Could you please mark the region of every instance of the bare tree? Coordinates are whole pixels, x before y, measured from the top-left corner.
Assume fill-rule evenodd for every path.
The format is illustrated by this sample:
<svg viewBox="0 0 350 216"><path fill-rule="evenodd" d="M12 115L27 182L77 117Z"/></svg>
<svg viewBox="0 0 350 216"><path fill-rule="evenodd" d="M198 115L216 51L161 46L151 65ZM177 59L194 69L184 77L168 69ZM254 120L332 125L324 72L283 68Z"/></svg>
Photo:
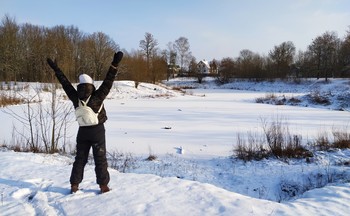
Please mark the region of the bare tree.
<svg viewBox="0 0 350 216"><path fill-rule="evenodd" d="M36 129L36 124L35 120L38 116L32 106L37 96L38 95L34 95L34 96L23 97L25 102L25 106L22 107L22 113L18 113L14 111L7 107L6 108L3 112L10 115L16 120L21 123L25 132L20 132L14 125L14 132L17 133L12 135L16 137L19 136L25 140L26 144L26 149L27 149L33 152L39 152L40 148L39 142L38 141L39 137L38 132Z"/></svg>
<svg viewBox="0 0 350 216"><path fill-rule="evenodd" d="M48 48L47 39L47 29L43 27L39 27L34 25L29 24L25 24L21 26L20 36L21 44L20 50L21 48L21 53L23 65L22 69L19 72L22 80L25 81L33 81L33 80L42 82L46 82L46 73L45 73L47 65L44 61L48 54L47 46Z"/></svg>
<svg viewBox="0 0 350 216"><path fill-rule="evenodd" d="M317 74L317 78L320 78L321 74L322 73L323 73L326 81L327 81L330 74L334 72L334 66L336 65L338 49L340 41L335 32L329 32L327 31L321 36L316 37L308 48L313 57L314 65L316 65Z"/></svg>
<svg viewBox="0 0 350 216"><path fill-rule="evenodd" d="M153 84L154 83L156 83L156 81L164 80L167 76L167 64L166 60L163 56L159 56L157 55L152 58L152 73L151 71L152 76L151 76Z"/></svg>
<svg viewBox="0 0 350 216"><path fill-rule="evenodd" d="M277 46L274 46L274 49L269 52L269 56L274 64L276 76L275 77L285 78L289 71L289 66L293 63L293 59L295 54L295 47L293 43L294 42L289 41L285 42L284 42Z"/></svg>
<svg viewBox="0 0 350 216"><path fill-rule="evenodd" d="M230 81L230 79L234 77L235 69L235 62L232 58L228 57L222 59L220 64L218 74L218 78L219 82L224 83L226 83Z"/></svg>
<svg viewBox="0 0 350 216"><path fill-rule="evenodd" d="M210 74L215 75L219 74L218 73L218 68L219 62L215 59L214 59L209 63L210 67Z"/></svg>
<svg viewBox="0 0 350 216"><path fill-rule="evenodd" d="M169 49L166 50L167 56L166 54L168 67L167 74L167 81L170 77L174 78L176 73L178 72L179 67L176 63L177 56L177 52L176 52L174 43L170 42L167 44L167 48Z"/></svg>
<svg viewBox="0 0 350 216"><path fill-rule="evenodd" d="M142 40L140 40L139 45L139 46L146 57L147 63L149 68L150 66L150 61L153 55L154 55L158 45L158 43L157 41L151 33L146 32L144 37L146 38Z"/></svg>
<svg viewBox="0 0 350 216"><path fill-rule="evenodd" d="M347 34L341 44L339 52L339 63L341 70L341 76L349 76L350 74L350 25L349 27L349 31L348 29Z"/></svg>
<svg viewBox="0 0 350 216"><path fill-rule="evenodd" d="M57 95L57 87L55 83L51 83L49 88L51 92L51 100L47 105L46 101L42 100L41 95L43 89L42 85L37 86L35 95L21 95L25 102L25 106L23 106L23 113L18 113L13 111L9 108L3 111L10 115L20 123L23 127L23 131L19 131L15 126L14 131L17 133L13 136L19 136L25 140L27 145L26 150L37 152L55 153L61 151L65 151L65 147L67 143L67 129L69 124L71 115L70 115L72 107L66 103L62 103Z"/></svg>
<svg viewBox="0 0 350 216"><path fill-rule="evenodd" d="M191 76L197 77L199 83L203 82L202 81L203 76L202 75L198 69L197 67L198 63L194 57L193 57L190 62L189 65L188 75Z"/></svg>
<svg viewBox="0 0 350 216"><path fill-rule="evenodd" d="M240 54L236 61L237 67L237 71L238 69L237 75L242 78L251 78L260 79L264 76L263 71L263 60L261 56L260 58L260 55L253 52L247 49L245 49L240 51Z"/></svg>
<svg viewBox="0 0 350 216"><path fill-rule="evenodd" d="M46 45L48 50L43 54L47 56L42 58L43 62L43 63L47 68L47 64L45 61L48 55L49 56L54 57L60 64L62 68L63 71L66 71L67 76L71 78L73 71L71 67L72 63L72 59L71 54L73 50L73 46L70 39L69 38L69 34L66 27L62 25L58 25L60 26L55 26L49 29L47 29Z"/></svg>
<svg viewBox="0 0 350 216"><path fill-rule="evenodd" d="M180 59L180 69L182 73L185 71L185 65L186 67L189 63L191 59L192 55L190 49L190 45L188 39L185 37L181 37L177 39L174 44L174 47L178 54Z"/></svg>
<svg viewBox="0 0 350 216"><path fill-rule="evenodd" d="M137 88L140 82L145 81L147 81L147 75L144 73L147 69L147 64L144 58L142 53L139 51L135 51L125 56L124 56L123 60L124 68L125 73L122 74L123 77L127 79L135 81L135 88Z"/></svg>
<svg viewBox="0 0 350 216"><path fill-rule="evenodd" d="M148 75L149 73L152 78L153 82L155 82L155 77L157 76L153 73L156 73L152 65L153 59L156 55L156 54L158 43L157 41L151 33L146 32L145 35L145 39L141 40L140 39L139 47L141 48L141 52L145 55L147 64L147 70L146 72Z"/></svg>
<svg viewBox="0 0 350 216"><path fill-rule="evenodd" d="M84 38L83 33L79 31L79 29L73 26L69 26L66 31L67 33L68 40L70 41L70 49L68 55L69 59L66 60L70 62L69 69L70 73L70 77L78 77L79 75L82 71L81 70L82 64L86 63L81 58L81 52L83 52L82 47L82 42ZM111 47L112 49L115 47Z"/></svg>
<svg viewBox="0 0 350 216"><path fill-rule="evenodd" d="M98 33L94 33L89 37L92 39L93 43L92 49L93 69L93 73L92 75L93 79L98 80L105 75L104 73L109 70L108 69L110 62L109 57L113 55L113 54L118 48L118 47L111 38L107 35L101 32L96 32Z"/></svg>
<svg viewBox="0 0 350 216"><path fill-rule="evenodd" d="M19 44L20 44L18 35L19 31L19 27L14 19L7 15L6 14L2 21L0 28L0 54L1 52L0 59L0 78L7 81L17 81L18 77L17 76L19 69L20 59L20 55Z"/></svg>
<svg viewBox="0 0 350 216"><path fill-rule="evenodd" d="M51 100L49 106L43 106L39 101L38 116L38 120L41 134L40 138L45 148L45 152L50 153L55 153L60 151L65 151L65 147L66 143L65 140L67 137L66 130L71 119L69 119L72 108L69 104L60 102L57 93L57 83L52 83L50 88L51 92ZM62 146L61 150L59 147L59 142L63 139Z"/></svg>

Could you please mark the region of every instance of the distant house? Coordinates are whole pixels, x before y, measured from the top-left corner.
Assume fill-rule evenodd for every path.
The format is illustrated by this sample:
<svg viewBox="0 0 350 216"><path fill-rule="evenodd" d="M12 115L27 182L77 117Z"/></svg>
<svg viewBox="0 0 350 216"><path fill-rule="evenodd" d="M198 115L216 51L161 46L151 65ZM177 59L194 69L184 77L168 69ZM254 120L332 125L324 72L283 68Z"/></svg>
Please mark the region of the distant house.
<svg viewBox="0 0 350 216"><path fill-rule="evenodd" d="M210 72L210 67L209 63L205 60L201 60L197 65L197 71L199 74L208 75Z"/></svg>

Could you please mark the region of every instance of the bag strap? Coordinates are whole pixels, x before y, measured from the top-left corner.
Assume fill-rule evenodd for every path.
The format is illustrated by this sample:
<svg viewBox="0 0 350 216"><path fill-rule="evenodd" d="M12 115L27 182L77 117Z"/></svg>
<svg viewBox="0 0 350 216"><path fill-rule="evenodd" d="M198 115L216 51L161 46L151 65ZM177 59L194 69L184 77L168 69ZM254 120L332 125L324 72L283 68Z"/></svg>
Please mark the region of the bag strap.
<svg viewBox="0 0 350 216"><path fill-rule="evenodd" d="M97 113L99 114L100 113L102 109L104 104L102 103Z"/></svg>
<svg viewBox="0 0 350 216"><path fill-rule="evenodd" d="M91 95L90 95L85 102L86 105L89 101L91 97Z"/></svg>
<svg viewBox="0 0 350 216"><path fill-rule="evenodd" d="M83 106L87 106L88 101L89 102L91 95L86 99L88 100L85 101L78 99L79 101L79 105L80 107L82 103Z"/></svg>
<svg viewBox="0 0 350 216"><path fill-rule="evenodd" d="M86 101L85 101L78 99L79 101L79 105L80 107L82 102L83 106L87 106L88 103L91 97L91 94L87 99ZM102 103L97 113L98 115L100 113L102 109L104 104Z"/></svg>

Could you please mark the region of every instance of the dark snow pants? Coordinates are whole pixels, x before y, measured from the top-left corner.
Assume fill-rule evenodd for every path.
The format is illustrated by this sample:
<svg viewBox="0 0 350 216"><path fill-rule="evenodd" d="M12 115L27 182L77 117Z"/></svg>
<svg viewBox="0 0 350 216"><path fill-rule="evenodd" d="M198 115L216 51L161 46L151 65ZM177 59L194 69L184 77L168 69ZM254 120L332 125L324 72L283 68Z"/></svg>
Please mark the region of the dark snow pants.
<svg viewBox="0 0 350 216"><path fill-rule="evenodd" d="M84 172L84 168L88 160L90 149L92 146L94 160L95 164L95 169L97 184L103 185L107 185L110 179L109 174L107 168L108 166L106 156L105 130L104 126L105 125L101 124L100 125L85 127L80 127L77 136L77 149L76 155L71 174L70 181L71 184L78 184L82 182Z"/></svg>

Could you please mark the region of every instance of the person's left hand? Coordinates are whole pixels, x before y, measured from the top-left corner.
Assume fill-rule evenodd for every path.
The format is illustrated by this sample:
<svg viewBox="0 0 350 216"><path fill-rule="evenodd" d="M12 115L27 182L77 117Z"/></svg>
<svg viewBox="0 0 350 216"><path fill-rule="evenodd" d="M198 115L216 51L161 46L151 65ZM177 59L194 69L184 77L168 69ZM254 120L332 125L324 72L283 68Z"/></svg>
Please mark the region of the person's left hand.
<svg viewBox="0 0 350 216"><path fill-rule="evenodd" d="M111 64L115 67L117 67L121 60L122 60L123 56L123 52L119 51L118 52L114 54L114 56L113 60Z"/></svg>
<svg viewBox="0 0 350 216"><path fill-rule="evenodd" d="M47 58L47 62L52 69L56 72L58 69L57 63L56 60L54 61L53 62L51 58Z"/></svg>

